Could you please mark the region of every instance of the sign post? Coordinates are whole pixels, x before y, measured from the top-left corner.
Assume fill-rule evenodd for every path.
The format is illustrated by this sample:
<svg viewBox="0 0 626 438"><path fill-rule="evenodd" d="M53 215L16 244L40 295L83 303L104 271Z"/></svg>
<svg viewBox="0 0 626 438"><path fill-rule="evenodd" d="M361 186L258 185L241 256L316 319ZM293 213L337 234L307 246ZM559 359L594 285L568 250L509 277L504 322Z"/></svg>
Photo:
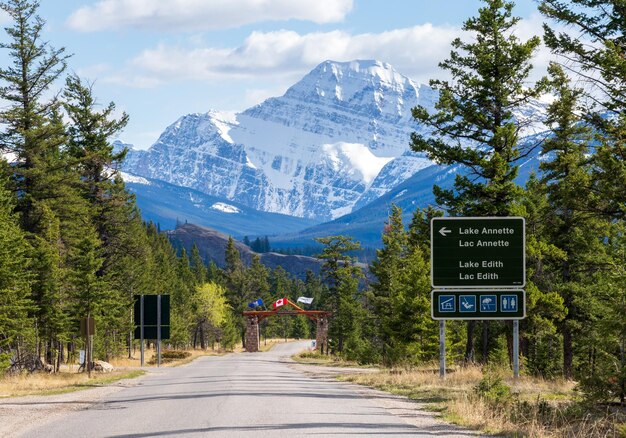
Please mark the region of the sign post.
<svg viewBox="0 0 626 438"><path fill-rule="evenodd" d="M440 321L440 377L445 378L445 319L467 320L513 320L513 369L515 378L519 377L519 320L526 317L526 303L524 287L526 282L525 267L525 219L520 217L440 217L431 219L431 284L433 288L431 296L431 310L432 318Z"/></svg>
<svg viewBox="0 0 626 438"><path fill-rule="evenodd" d="M140 297L140 356L141 358L140 363L143 368L144 364L144 297L142 294Z"/></svg>
<svg viewBox="0 0 626 438"><path fill-rule="evenodd" d="M157 347L156 345L157 353L157 366L160 367L161 361L161 295L157 295Z"/></svg>
<svg viewBox="0 0 626 438"><path fill-rule="evenodd" d="M134 322L135 326L134 335L134 339L141 339L141 366L144 366L145 351L144 344L146 339L150 339L155 341L157 353L157 365L160 366L161 362L161 340L170 338L170 295L134 295Z"/></svg>
<svg viewBox="0 0 626 438"><path fill-rule="evenodd" d="M91 365L93 361L93 351L92 347L93 343L93 336L95 333L95 325L94 320L91 316L90 312L88 312L88 316L84 318L81 318L80 325L80 331L82 336L85 336L85 354L84 363L88 373L88 376L91 377Z"/></svg>
<svg viewBox="0 0 626 438"><path fill-rule="evenodd" d="M445 380L446 372L446 359L445 336L445 320L439 320L439 327L440 349L440 378Z"/></svg>

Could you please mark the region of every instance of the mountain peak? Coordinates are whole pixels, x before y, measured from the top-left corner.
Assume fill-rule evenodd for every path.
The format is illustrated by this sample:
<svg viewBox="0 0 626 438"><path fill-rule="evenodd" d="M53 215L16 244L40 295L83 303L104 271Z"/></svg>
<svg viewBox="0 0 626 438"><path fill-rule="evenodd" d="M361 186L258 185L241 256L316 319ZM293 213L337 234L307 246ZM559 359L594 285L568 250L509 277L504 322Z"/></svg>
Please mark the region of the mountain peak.
<svg viewBox="0 0 626 438"><path fill-rule="evenodd" d="M354 104L355 100L360 101L364 99L372 101L377 100L379 95L388 94L402 96L407 92L416 95L418 86L409 78L399 73L389 64L374 60L357 60L342 62L327 60L318 65L301 80L287 90L285 97L298 99L304 97L308 99L332 100Z"/></svg>

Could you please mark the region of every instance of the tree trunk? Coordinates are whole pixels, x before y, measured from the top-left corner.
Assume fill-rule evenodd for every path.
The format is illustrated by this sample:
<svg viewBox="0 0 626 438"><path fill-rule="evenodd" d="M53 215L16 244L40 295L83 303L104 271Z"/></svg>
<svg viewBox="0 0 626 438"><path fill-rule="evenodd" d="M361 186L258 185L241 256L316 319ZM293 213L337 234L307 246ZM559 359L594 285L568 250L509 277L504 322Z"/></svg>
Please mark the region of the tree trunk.
<svg viewBox="0 0 626 438"><path fill-rule="evenodd" d="M476 323L477 322L473 320L469 320L471 321L467 321L467 335L466 344L465 355L464 359L466 364L473 363L474 361L474 356L475 352L474 347L474 334Z"/></svg>
<svg viewBox="0 0 626 438"><path fill-rule="evenodd" d="M570 329L565 323L563 330L563 371L565 379L573 379L573 357L572 334Z"/></svg>
<svg viewBox="0 0 626 438"><path fill-rule="evenodd" d="M488 362L489 344L489 321L483 321L482 326L482 361L484 365Z"/></svg>

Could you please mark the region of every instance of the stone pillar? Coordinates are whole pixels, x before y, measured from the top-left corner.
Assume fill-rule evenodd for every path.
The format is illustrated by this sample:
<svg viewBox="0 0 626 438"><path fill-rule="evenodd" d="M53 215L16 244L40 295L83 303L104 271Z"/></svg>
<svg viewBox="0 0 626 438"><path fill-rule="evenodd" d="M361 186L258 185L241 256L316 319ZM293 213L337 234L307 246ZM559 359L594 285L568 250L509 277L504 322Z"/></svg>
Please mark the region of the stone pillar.
<svg viewBox="0 0 626 438"><path fill-rule="evenodd" d="M322 354L328 354L328 318L325 316L320 316L317 320L316 345L316 349Z"/></svg>
<svg viewBox="0 0 626 438"><path fill-rule="evenodd" d="M245 346L246 352L259 352L259 325L257 316L250 316L246 318Z"/></svg>

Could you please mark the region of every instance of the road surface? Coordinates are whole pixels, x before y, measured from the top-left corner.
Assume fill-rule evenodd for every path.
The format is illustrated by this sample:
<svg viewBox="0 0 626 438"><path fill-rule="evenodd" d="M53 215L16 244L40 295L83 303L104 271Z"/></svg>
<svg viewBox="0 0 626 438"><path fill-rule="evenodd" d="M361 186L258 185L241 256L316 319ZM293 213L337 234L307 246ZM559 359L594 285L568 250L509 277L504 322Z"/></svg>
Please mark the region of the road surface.
<svg viewBox="0 0 626 438"><path fill-rule="evenodd" d="M139 383L106 396L87 409L67 413L15 436L40 437L188 437L212 436L219 437L288 437L313 436L317 437L334 436L410 437L421 436L473 436L473 434L452 428L442 428L441 422L425 421L418 427L408 423L399 415L356 389L355 385L309 377L291 366L287 357L309 344L305 343L278 344L270 352L234 354L218 357L202 357L185 366L160 369L140 379ZM430 414L421 413L425 418Z"/></svg>

